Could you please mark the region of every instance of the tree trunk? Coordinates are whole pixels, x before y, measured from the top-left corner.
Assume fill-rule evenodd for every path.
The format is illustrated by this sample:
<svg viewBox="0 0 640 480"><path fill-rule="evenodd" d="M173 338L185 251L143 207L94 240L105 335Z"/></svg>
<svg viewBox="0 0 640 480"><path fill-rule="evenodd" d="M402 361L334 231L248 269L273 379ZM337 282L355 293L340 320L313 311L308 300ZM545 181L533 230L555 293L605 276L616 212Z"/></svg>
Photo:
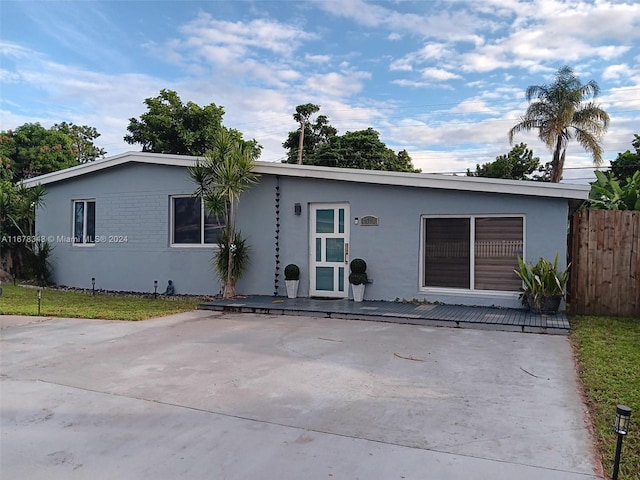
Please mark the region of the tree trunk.
<svg viewBox="0 0 640 480"><path fill-rule="evenodd" d="M551 182L555 183L559 183L562 177L562 172L564 161L564 152L561 156L562 146L562 136L558 135L552 163Z"/></svg>
<svg viewBox="0 0 640 480"><path fill-rule="evenodd" d="M299 137L298 156L298 161L297 163L301 165L302 163L303 149L304 135L305 123L305 119L303 118L300 123L300 133Z"/></svg>
<svg viewBox="0 0 640 480"><path fill-rule="evenodd" d="M223 298L231 298L235 297L235 283L232 275L234 264L234 257L235 253L232 248L235 244L235 202L232 200L230 204L229 219L227 227L228 230L227 239L228 256L227 263L227 277L225 281Z"/></svg>

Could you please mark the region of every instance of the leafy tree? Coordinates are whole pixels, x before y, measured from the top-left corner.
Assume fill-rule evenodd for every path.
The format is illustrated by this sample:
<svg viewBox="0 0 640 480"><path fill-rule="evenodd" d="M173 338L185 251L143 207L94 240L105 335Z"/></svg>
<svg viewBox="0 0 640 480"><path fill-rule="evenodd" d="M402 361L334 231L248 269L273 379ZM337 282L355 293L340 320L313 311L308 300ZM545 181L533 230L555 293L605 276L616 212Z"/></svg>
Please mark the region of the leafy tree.
<svg viewBox="0 0 640 480"><path fill-rule="evenodd" d="M35 233L35 209L44 205L45 188L40 185L30 188L25 187L22 183L14 183L6 179L0 181L0 259L4 270L8 266L12 269L15 276L20 277L28 274L29 267L34 266L37 259L37 254L42 252L42 244L37 244L32 241ZM43 272L40 278L46 280L47 275Z"/></svg>
<svg viewBox="0 0 640 480"><path fill-rule="evenodd" d="M140 120L131 117L127 129L129 133L123 137L128 144L141 144L143 152L149 152L186 155L201 156L214 147L216 135L223 129L236 141L243 142L241 133L233 129L225 129L222 124L224 109L212 103L202 108L194 102L183 103L175 91L163 89L157 97L151 97L143 100L147 107L147 112L140 115ZM252 149L255 155L259 155L260 149L256 140L248 141L248 146Z"/></svg>
<svg viewBox="0 0 640 480"><path fill-rule="evenodd" d="M416 173L420 173L422 171L419 169L415 169L412 163L412 159L406 149L402 149L404 150L399 151L397 155L395 160L390 161L383 170L391 171L395 171Z"/></svg>
<svg viewBox="0 0 640 480"><path fill-rule="evenodd" d="M65 134L72 140L73 150L79 163L81 164L96 160L98 158L103 158L106 154L105 150L94 145L93 140L97 139L100 135L95 127L81 126L71 123L61 122L63 123L53 125L52 130L56 130Z"/></svg>
<svg viewBox="0 0 640 480"><path fill-rule="evenodd" d="M300 123L301 128L295 131L289 132L287 140L283 143L283 147L289 150L287 158L287 163L303 163L302 159L314 154L320 146L329 142L329 139L337 134L337 129L330 125L328 117L324 115L319 115L313 123L310 120L311 115L318 112L320 108L318 105L310 104L296 106L296 112L293 116L294 120Z"/></svg>
<svg viewBox="0 0 640 480"><path fill-rule="evenodd" d="M467 176L496 178L520 180L528 180L549 181L550 173L550 162L541 167L539 157L534 157L532 149L528 149L526 143L520 143L512 148L508 154L497 156L495 161L476 166L476 172L471 172L468 168Z"/></svg>
<svg viewBox="0 0 640 480"><path fill-rule="evenodd" d="M413 167L408 152L402 151L399 156L379 139L379 133L371 128L359 131L347 132L341 136L336 135L330 139L329 143L321 146L308 160L308 164L336 167L392 171L420 172Z"/></svg>
<svg viewBox="0 0 640 480"><path fill-rule="evenodd" d="M257 175L253 172L257 156L251 142L245 142L237 139L233 133L223 127L215 134L211 148L202 161L198 160L194 166L189 168L189 174L198 186L194 194L202 198L207 209L211 212L223 217L225 221L225 227L218 242L220 247L216 254L214 264L224 284L223 298L231 298L235 296L235 286L248 262L247 247L244 240L235 229L238 206L241 194L257 181Z"/></svg>
<svg viewBox="0 0 640 480"><path fill-rule="evenodd" d="M599 142L609 126L609 115L593 101L584 101L590 97L596 98L600 90L597 83L593 80L584 85L569 66L564 66L556 73L554 82L550 85L532 85L526 89L526 98L530 102L525 114L520 120L508 133L510 144L517 133L534 129L538 130L538 136L553 152L551 182L559 182L562 177L568 141L575 139L588 152L592 155L595 165L601 165L603 149Z"/></svg>
<svg viewBox="0 0 640 480"><path fill-rule="evenodd" d="M421 171L415 169L412 164L411 158L405 149L397 154L386 146L380 139L377 131L371 128L352 132L347 132L343 135L336 135L336 129L332 128L322 131L330 135L316 134L314 129L310 130L312 139L305 148L304 164L311 165L378 170L411 172L415 173ZM290 132L289 140L282 145L290 148L294 132ZM290 152L287 163L295 163Z"/></svg>
<svg viewBox="0 0 640 480"><path fill-rule="evenodd" d="M74 166L79 163L74 152L71 138L61 131L50 129L46 129L38 123L27 123L13 130L0 132L0 155L4 168L8 167L11 171L11 179L16 182L24 179Z"/></svg>
<svg viewBox="0 0 640 480"><path fill-rule="evenodd" d="M612 172L604 173L600 171L596 171L596 181L591 183L589 206L596 209L619 210L640 210L640 171L635 171L632 176L627 178L625 183L621 185Z"/></svg>
<svg viewBox="0 0 640 480"><path fill-rule="evenodd" d="M612 161L610 170L616 178L620 179L621 184L625 182L627 178L632 177L636 171L640 171L640 135L635 134L632 144L635 150L635 154L628 150L623 153L619 153L616 159Z"/></svg>

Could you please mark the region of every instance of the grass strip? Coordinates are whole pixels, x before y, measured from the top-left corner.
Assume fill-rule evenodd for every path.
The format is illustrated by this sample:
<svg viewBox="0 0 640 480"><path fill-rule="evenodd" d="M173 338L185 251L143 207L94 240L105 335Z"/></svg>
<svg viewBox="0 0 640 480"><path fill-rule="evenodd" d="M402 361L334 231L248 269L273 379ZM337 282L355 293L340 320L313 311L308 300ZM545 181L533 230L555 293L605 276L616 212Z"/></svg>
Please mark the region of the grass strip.
<svg viewBox="0 0 640 480"><path fill-rule="evenodd" d="M40 316L84 318L134 321L194 310L202 300L193 298L153 296L131 295L116 295L97 292L94 296L91 292L81 292L44 288L41 295ZM37 288L22 286L17 286L2 284L3 294L0 298L0 314L9 315L38 315Z"/></svg>
<svg viewBox="0 0 640 480"><path fill-rule="evenodd" d="M587 405L593 422L596 445L601 455L606 479L611 477L613 466L617 436L613 430L616 408L618 404L626 405L632 409L630 432L623 441L619 480L640 480L640 318L623 318L575 316L570 319L572 330L570 337L578 363L578 374L581 380L587 400Z"/></svg>

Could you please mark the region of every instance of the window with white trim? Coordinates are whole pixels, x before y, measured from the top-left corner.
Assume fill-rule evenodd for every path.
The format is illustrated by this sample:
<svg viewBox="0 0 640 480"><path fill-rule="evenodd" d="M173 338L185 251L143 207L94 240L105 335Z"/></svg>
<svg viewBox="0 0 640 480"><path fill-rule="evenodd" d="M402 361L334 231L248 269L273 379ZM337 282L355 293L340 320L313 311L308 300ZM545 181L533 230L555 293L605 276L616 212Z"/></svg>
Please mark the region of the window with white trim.
<svg viewBox="0 0 640 480"><path fill-rule="evenodd" d="M184 245L204 245L215 244L218 233L224 228L224 220L209 212L204 206L200 198L189 196L171 196L171 244L179 246Z"/></svg>
<svg viewBox="0 0 640 480"><path fill-rule="evenodd" d="M95 222L96 218L95 213L95 200L73 200L73 244L80 245L95 245Z"/></svg>
<svg viewBox="0 0 640 480"><path fill-rule="evenodd" d="M524 218L520 216L477 216L455 217L435 217L424 216L422 222L422 272L421 287L426 288L443 288L515 292L521 288L521 282L513 271L517 266L517 256L523 256L524 242Z"/></svg>

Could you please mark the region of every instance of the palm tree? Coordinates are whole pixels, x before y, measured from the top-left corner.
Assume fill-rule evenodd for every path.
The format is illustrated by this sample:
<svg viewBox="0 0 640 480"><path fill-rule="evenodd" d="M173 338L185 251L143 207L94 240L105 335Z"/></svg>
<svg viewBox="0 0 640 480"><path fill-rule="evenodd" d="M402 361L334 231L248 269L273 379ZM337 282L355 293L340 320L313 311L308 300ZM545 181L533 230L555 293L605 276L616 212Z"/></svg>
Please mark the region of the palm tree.
<svg viewBox="0 0 640 480"><path fill-rule="evenodd" d="M508 136L511 144L516 133L537 129L539 138L553 151L551 182L560 182L562 175L568 141L575 139L591 155L596 166L601 165L603 149L599 142L609 126L609 115L593 101L584 102L587 97L597 97L600 90L598 84L593 80L583 85L571 68L564 65L555 75L555 81L550 85L535 85L527 87L526 96L529 105L525 114L515 126L510 129Z"/></svg>
<svg viewBox="0 0 640 480"><path fill-rule="evenodd" d="M215 134L213 149L206 154L202 161L198 160L194 166L189 168L189 174L198 186L193 195L200 197L209 211L224 218L225 224L219 244L221 248L216 254L215 265L224 284L223 298L231 298L235 296L235 284L244 269L234 263L242 261L238 253L245 253L244 244L235 228L238 204L241 194L257 181L258 175L254 173L255 161L260 151L253 142L246 142L233 136L225 127ZM242 248L238 250L237 241L242 242ZM226 256L226 263L219 261Z"/></svg>

